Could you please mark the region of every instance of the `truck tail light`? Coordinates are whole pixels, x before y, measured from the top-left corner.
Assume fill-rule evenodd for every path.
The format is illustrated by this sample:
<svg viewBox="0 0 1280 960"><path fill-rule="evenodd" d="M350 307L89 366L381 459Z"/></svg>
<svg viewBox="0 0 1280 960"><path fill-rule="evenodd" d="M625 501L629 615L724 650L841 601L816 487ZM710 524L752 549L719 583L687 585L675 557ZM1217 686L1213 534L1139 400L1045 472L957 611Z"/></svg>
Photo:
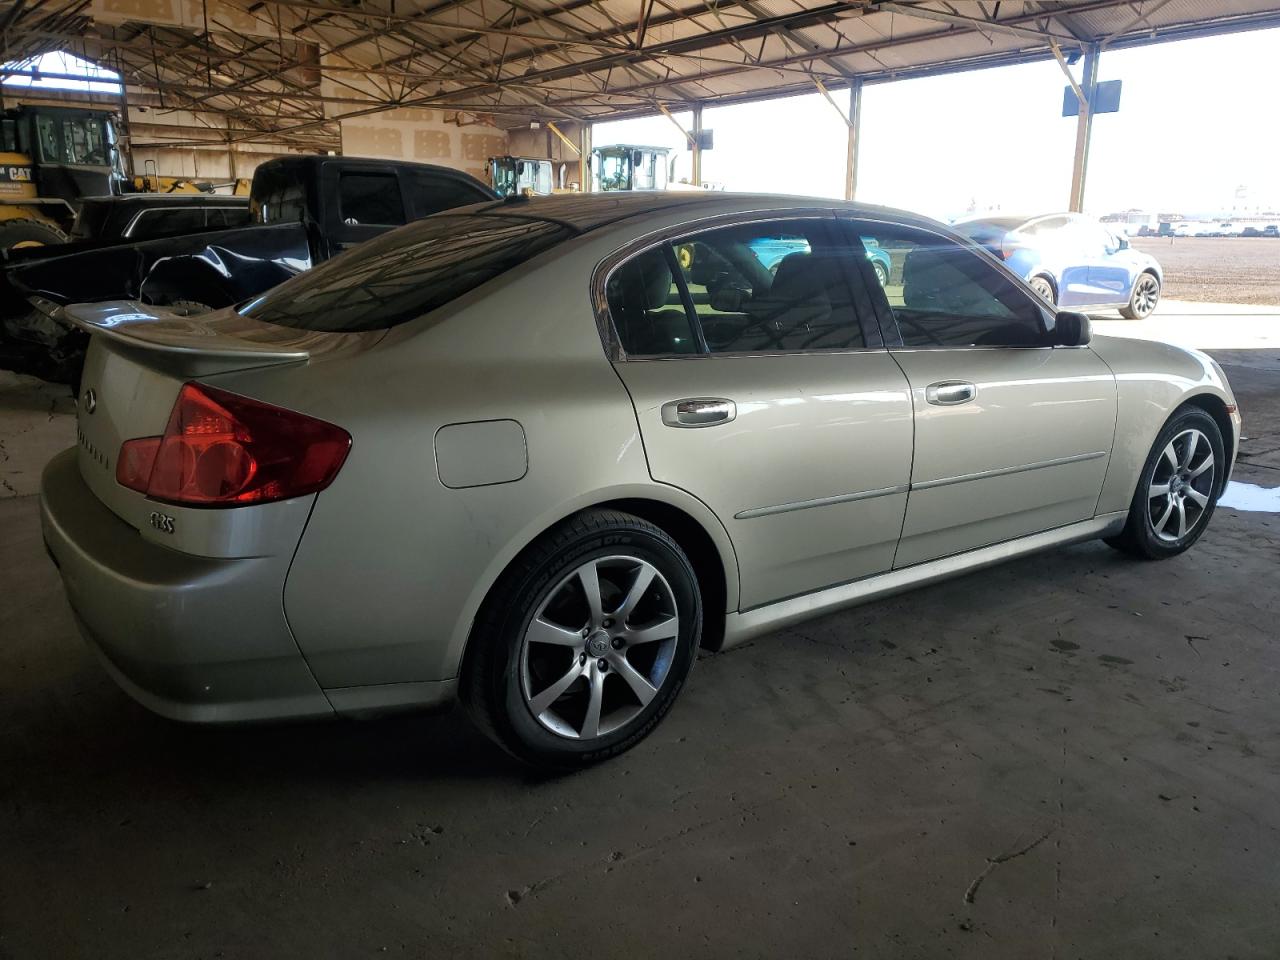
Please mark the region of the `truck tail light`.
<svg viewBox="0 0 1280 960"><path fill-rule="evenodd" d="M116 481L159 501L198 507L226 507L270 502L318 492L330 484L343 464L351 446L350 434L335 425L295 412L190 381L180 391L163 436L126 440L117 459Z"/></svg>

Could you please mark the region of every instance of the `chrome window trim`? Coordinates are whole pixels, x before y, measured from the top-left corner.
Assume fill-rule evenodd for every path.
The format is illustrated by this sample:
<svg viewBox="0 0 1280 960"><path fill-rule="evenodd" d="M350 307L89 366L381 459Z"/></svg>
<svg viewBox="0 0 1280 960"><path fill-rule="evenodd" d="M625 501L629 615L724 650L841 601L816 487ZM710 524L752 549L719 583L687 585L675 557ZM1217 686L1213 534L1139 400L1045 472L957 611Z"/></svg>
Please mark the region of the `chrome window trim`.
<svg viewBox="0 0 1280 960"><path fill-rule="evenodd" d="M620 342L613 324L607 301L607 284L614 271L631 259L663 244L674 244L693 235L728 226L784 220L834 220L839 212L838 208L805 206L713 215L654 230L629 241L598 262L592 273L591 296L598 331L608 359L614 363L642 360L698 359L884 352L885 346L761 352L755 351L712 352L685 354L660 354L628 355ZM858 318L860 326L865 326L862 318Z"/></svg>

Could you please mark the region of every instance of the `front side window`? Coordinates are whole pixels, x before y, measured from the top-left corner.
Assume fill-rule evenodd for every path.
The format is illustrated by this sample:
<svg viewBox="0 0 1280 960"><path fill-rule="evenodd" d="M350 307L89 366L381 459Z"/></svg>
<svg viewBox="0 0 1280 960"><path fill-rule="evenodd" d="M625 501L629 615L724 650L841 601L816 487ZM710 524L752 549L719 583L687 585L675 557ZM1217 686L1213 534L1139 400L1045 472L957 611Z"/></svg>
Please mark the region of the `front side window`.
<svg viewBox="0 0 1280 960"><path fill-rule="evenodd" d="M62 121L64 161L71 164L96 165L107 165L109 161L102 122L96 119L86 118L69 118Z"/></svg>
<svg viewBox="0 0 1280 960"><path fill-rule="evenodd" d="M391 173L342 172L339 182L340 219L347 225L370 225L387 226L404 224L406 220L397 174Z"/></svg>
<svg viewBox="0 0 1280 960"><path fill-rule="evenodd" d="M888 254L895 268L883 290L906 347L1039 346L1047 344L1043 314L1035 302L1016 286L1015 281L973 249L927 231L893 225L860 223L853 226L869 253L876 247Z"/></svg>
<svg viewBox="0 0 1280 960"><path fill-rule="evenodd" d="M457 207L493 199L467 182L449 177L427 172L413 171L409 175L408 184L413 199L414 217L419 218Z"/></svg>

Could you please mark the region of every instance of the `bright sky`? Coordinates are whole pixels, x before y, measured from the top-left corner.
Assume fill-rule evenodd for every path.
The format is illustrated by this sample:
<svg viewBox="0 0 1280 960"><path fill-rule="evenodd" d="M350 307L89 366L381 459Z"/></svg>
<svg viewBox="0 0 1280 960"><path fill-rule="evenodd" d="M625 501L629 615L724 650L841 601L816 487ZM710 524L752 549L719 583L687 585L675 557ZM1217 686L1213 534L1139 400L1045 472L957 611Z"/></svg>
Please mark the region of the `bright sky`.
<svg viewBox="0 0 1280 960"><path fill-rule="evenodd" d="M1134 207L1157 213L1280 210L1280 126L1275 113L1280 94L1280 28L1107 52L1101 57L1099 79L1124 81L1120 113L1095 116L1085 208L1097 215ZM1070 184L1076 120L1060 116L1065 79L1054 61L880 84L864 88L858 199L910 209L946 220L971 208L1024 213L1066 209ZM828 101L816 94L704 111L704 127L714 130L715 148L704 154L703 177L731 189L842 197L846 146L845 125ZM592 141L598 145L619 142L665 145L680 150L676 177L688 176L691 164L680 132L662 116L595 125ZM847 110L848 92L839 90L832 96ZM690 115L676 115L687 128Z"/></svg>
<svg viewBox="0 0 1280 960"><path fill-rule="evenodd" d="M48 52L32 59L21 61L10 61L0 66L0 74L7 68L96 78L92 80L79 80L59 78L35 78L28 76L3 76L3 85L56 90L74 90L116 94L120 94L119 74L91 63L71 54L62 52Z"/></svg>

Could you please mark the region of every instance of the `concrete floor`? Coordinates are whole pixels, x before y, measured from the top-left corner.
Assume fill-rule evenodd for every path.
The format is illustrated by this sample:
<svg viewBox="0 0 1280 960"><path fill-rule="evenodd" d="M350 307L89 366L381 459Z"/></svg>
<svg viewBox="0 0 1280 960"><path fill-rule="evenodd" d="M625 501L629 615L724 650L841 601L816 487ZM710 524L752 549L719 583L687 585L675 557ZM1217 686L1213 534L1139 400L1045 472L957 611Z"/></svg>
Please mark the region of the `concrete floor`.
<svg viewBox="0 0 1280 960"><path fill-rule="evenodd" d="M519 769L458 715L231 729L184 728L145 713L115 688L77 637L54 571L42 552L34 497L14 496L0 505L0 958L570 956L1275 958L1280 948L1280 515L1220 509L1207 535L1190 554L1163 564L1137 564L1096 543L1071 547L810 623L699 663L681 701L651 739L624 757L575 777L543 780ZM1235 479L1280 487L1280 349L1218 353L1239 394L1249 439ZM12 380L0 383L0 417L26 425L17 446L30 451L69 425L55 398ZM29 492L30 468L0 462L16 492Z"/></svg>

